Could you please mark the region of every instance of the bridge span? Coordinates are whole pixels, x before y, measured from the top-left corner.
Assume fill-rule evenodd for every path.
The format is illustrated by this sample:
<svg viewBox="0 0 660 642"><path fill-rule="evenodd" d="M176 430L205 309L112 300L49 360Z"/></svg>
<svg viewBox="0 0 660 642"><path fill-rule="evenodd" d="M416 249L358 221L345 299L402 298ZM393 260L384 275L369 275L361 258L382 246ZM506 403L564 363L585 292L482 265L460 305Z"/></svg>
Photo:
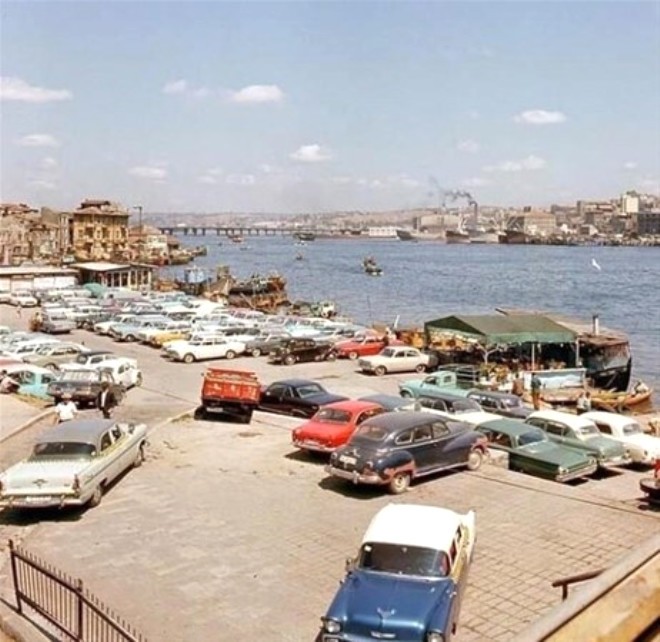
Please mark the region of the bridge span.
<svg viewBox="0 0 660 642"><path fill-rule="evenodd" d="M313 235L316 233L303 230L299 227L287 226L272 228L253 226L240 226L232 225L228 226L218 225L176 225L174 226L156 226L161 232L168 235L203 236L214 233L218 236L234 237L257 236L278 236Z"/></svg>

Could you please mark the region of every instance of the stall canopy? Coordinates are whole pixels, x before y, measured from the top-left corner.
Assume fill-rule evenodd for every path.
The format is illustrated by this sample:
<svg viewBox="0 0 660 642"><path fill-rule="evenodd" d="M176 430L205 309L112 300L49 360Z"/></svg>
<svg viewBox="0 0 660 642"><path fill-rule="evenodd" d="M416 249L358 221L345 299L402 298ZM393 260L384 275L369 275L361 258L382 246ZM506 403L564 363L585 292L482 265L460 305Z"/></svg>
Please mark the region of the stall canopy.
<svg viewBox="0 0 660 642"><path fill-rule="evenodd" d="M472 315L450 316L427 322L425 326L425 334L431 343L436 335L447 334L455 335L464 339L476 341L483 345L490 346L498 344L523 344L528 343L545 344L572 343L576 341L577 334L571 330L542 315L520 315L511 316L495 315Z"/></svg>

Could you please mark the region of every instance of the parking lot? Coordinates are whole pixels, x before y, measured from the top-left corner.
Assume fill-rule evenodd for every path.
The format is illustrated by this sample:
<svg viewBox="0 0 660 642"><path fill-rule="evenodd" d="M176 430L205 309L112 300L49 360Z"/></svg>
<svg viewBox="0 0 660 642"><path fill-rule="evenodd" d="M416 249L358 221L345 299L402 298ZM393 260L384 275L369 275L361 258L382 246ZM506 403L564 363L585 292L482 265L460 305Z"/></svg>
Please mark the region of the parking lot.
<svg viewBox="0 0 660 642"><path fill-rule="evenodd" d="M298 421L257 412L251 426L184 419L153 431L147 465L130 472L108 492L99 507L83 512L49 512L31 517L9 513L0 514L0 526L20 538L28 548L73 576L82 578L87 586L150 639L174 641L260 639L295 641L314 640L320 620L342 577L346 557L355 553L367 524L376 511L390 501L441 505L463 512L473 508L477 515L477 545L457 640L506 640L560 601L560 591L549 586L553 579L609 566L659 529L658 513L643 509L639 502L639 470L618 471L589 481L565 486L487 466L474 473L460 472L438 475L414 485L405 495L394 499L378 490L357 488L325 477L322 459L298 455L290 445L289 431ZM92 348L112 347L121 355L137 357L145 377L144 387L130 391L120 416L155 424L196 404L205 364L184 365L165 362L156 351L134 344L119 344L83 331L71 336ZM318 379L331 390L351 396L380 392L396 393L396 377L366 377L354 372L354 364L345 361L277 368L258 358L232 361L230 367L254 369L264 382L295 375ZM8 581L5 567L2 586L6 595Z"/></svg>

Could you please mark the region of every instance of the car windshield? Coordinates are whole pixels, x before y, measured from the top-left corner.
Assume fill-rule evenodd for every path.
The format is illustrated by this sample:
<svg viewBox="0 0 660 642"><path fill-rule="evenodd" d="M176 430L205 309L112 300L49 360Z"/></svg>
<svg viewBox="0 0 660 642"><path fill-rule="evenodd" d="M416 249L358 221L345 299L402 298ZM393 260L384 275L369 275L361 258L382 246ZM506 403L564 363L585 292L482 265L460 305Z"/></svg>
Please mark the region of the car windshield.
<svg viewBox="0 0 660 642"><path fill-rule="evenodd" d="M448 572L448 566L447 555L443 552L427 548L394 544L374 543L365 543L361 549L357 565L360 569L379 572L426 577L445 577Z"/></svg>
<svg viewBox="0 0 660 642"><path fill-rule="evenodd" d="M576 430L580 435L587 436L597 436L601 434L598 429L594 424L588 423L589 424L584 424L577 427Z"/></svg>
<svg viewBox="0 0 660 642"><path fill-rule="evenodd" d="M355 434L355 438L359 440L366 440L376 442L380 442L384 440L389 433L384 429L378 426L375 426L364 424L358 430Z"/></svg>
<svg viewBox="0 0 660 642"><path fill-rule="evenodd" d="M346 423L350 421L351 417L351 413L347 411L343 410L327 408L323 408L317 412L314 418L316 421L332 423Z"/></svg>
<svg viewBox="0 0 660 642"><path fill-rule="evenodd" d="M624 435L628 435L643 434L642 426L636 422L632 422L623 426L623 431Z"/></svg>
<svg viewBox="0 0 660 642"><path fill-rule="evenodd" d="M520 446L523 446L548 440L545 434L542 430L534 428L523 433L519 436L518 440Z"/></svg>
<svg viewBox="0 0 660 642"><path fill-rule="evenodd" d="M41 443L36 445L30 458L32 460L57 457L64 458L87 458L91 457L95 450L92 444L76 442L50 442L46 443Z"/></svg>
<svg viewBox="0 0 660 642"><path fill-rule="evenodd" d="M380 355L384 357L392 357L396 354L396 350L392 348L386 348L381 351Z"/></svg>
<svg viewBox="0 0 660 642"><path fill-rule="evenodd" d="M304 398L325 392L323 388L318 384L311 383L309 384L303 385L297 388L298 395L302 398Z"/></svg>

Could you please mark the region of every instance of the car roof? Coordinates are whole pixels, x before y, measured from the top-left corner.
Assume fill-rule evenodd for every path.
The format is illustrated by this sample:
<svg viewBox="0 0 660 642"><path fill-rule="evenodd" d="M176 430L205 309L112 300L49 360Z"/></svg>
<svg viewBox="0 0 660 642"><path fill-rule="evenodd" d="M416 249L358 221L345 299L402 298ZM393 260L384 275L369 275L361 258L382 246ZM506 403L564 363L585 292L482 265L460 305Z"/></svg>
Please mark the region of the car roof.
<svg viewBox="0 0 660 642"><path fill-rule="evenodd" d="M435 388L431 394L423 394L419 396L422 397L432 399L439 399L447 401L465 401L467 398L470 402L475 400L469 398L440 390L435 390Z"/></svg>
<svg viewBox="0 0 660 642"><path fill-rule="evenodd" d="M108 350L90 350L92 351L84 352L84 356L96 356L106 354L112 354L112 352Z"/></svg>
<svg viewBox="0 0 660 642"><path fill-rule="evenodd" d="M359 412L372 409L383 409L378 403L361 400L348 399L348 400L339 401L324 405L321 409L330 409L343 410L351 412Z"/></svg>
<svg viewBox="0 0 660 642"><path fill-rule="evenodd" d="M447 552L449 551L456 532L463 520L461 515L449 509L434 506L401 504L389 504L378 512L371 521L362 539L362 543L379 543L414 546Z"/></svg>
<svg viewBox="0 0 660 642"><path fill-rule="evenodd" d="M309 379L296 378L287 379L279 380L272 382L269 386L274 384L285 385L290 385L295 387L303 385L307 385L312 384L318 385L322 387L322 385L316 381Z"/></svg>
<svg viewBox="0 0 660 642"><path fill-rule="evenodd" d="M485 397L489 397L495 399L503 399L518 398L517 396L510 393L496 391L484 390L475 388L468 391L468 396L473 395L481 395Z"/></svg>
<svg viewBox="0 0 660 642"><path fill-rule="evenodd" d="M384 413L370 419L362 425L368 424L377 426L391 432L403 429L411 428L431 422L438 419L433 414L417 411L402 411L394 413Z"/></svg>
<svg viewBox="0 0 660 642"><path fill-rule="evenodd" d="M371 395L363 396L358 399L358 401L365 401L374 403L386 408L397 408L402 406L408 404L410 400L396 395L382 394L373 394Z"/></svg>
<svg viewBox="0 0 660 642"><path fill-rule="evenodd" d="M22 371L28 371L33 373L48 374L53 374L52 371L40 366L29 363L23 362L12 364L3 364L3 369L7 371L7 374L11 374Z"/></svg>
<svg viewBox="0 0 660 642"><path fill-rule="evenodd" d="M517 436L529 432L530 428L534 429L535 427L531 425L515 419L500 418L482 422L476 426L480 429L485 428L499 431L508 435Z"/></svg>
<svg viewBox="0 0 660 642"><path fill-rule="evenodd" d="M580 416L591 421L608 423L616 427L622 428L632 423L639 423L635 417L627 416L609 412L601 411L588 411Z"/></svg>
<svg viewBox="0 0 660 642"><path fill-rule="evenodd" d="M562 422L572 428L577 428L584 427L586 424L593 425L593 421L587 419L583 419L582 416L574 415L565 412L553 410L541 410L532 412L527 418L527 420L537 418L552 421Z"/></svg>
<svg viewBox="0 0 660 642"><path fill-rule="evenodd" d="M101 435L115 423L113 420L103 419L82 419L80 420L73 420L62 423L38 437L36 443L71 442L95 443Z"/></svg>

